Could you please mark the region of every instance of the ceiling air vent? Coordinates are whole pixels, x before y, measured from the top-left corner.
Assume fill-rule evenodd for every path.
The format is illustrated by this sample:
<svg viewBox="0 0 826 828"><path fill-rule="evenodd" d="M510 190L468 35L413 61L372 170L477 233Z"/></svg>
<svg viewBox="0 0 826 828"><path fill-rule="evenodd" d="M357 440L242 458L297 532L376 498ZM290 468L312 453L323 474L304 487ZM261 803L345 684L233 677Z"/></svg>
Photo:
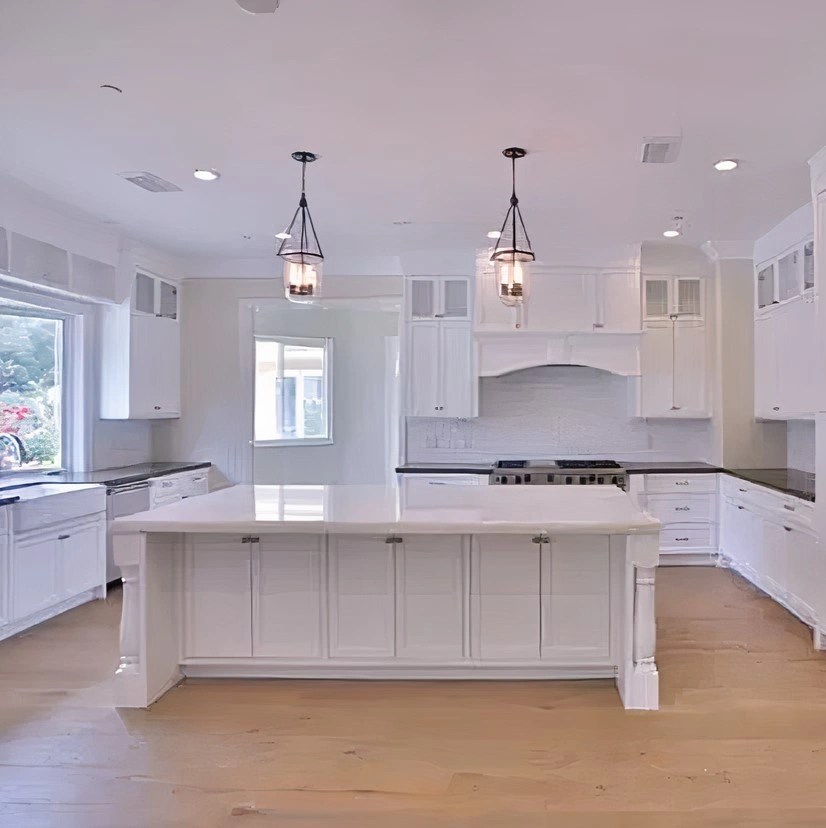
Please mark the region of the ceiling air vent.
<svg viewBox="0 0 826 828"><path fill-rule="evenodd" d="M165 192L177 192L182 191L182 188L157 176L145 171L139 171L135 172L123 172L116 174L120 177L150 192L156 193Z"/></svg>
<svg viewBox="0 0 826 828"><path fill-rule="evenodd" d="M641 159L642 163L652 163L656 164L669 163L676 161L679 154L681 143L681 137L677 136L660 136L658 137L647 137L643 139Z"/></svg>

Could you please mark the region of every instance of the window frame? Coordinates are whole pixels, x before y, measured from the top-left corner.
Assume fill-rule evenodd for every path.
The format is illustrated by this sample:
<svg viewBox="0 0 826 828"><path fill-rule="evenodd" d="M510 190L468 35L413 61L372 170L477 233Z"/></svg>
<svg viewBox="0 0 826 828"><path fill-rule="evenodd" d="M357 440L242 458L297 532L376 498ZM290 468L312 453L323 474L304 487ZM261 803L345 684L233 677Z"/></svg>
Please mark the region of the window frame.
<svg viewBox="0 0 826 828"><path fill-rule="evenodd" d="M264 448L326 446L334 444L333 370L334 360L334 338L319 336L300 337L287 335L261 334L254 334L252 352L253 372L253 421L252 425L253 433L252 444L254 448L266 447ZM256 346L259 341L314 347L318 347L319 342L324 342L324 364L323 387L326 409L327 437L320 437L269 439L255 439L255 413L257 409L257 400L258 390L256 370Z"/></svg>
<svg viewBox="0 0 826 828"><path fill-rule="evenodd" d="M83 376L82 315L68 308L68 303L39 294L9 289L0 284L0 300L6 300L22 306L5 305L0 301L0 315L15 316L55 320L62 323L62 345L60 355L61 404L60 421L60 462L55 466L22 467L18 469L3 469L0 473L0 478L22 474L45 474L56 473L69 468L84 468L83 453L85 428L82 381Z"/></svg>

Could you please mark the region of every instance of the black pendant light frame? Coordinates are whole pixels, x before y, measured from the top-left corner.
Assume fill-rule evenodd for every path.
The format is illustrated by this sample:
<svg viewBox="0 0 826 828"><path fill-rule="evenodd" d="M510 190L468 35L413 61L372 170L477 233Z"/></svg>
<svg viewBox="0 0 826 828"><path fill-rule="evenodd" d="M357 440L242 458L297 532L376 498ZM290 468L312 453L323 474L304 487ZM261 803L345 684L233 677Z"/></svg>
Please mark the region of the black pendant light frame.
<svg viewBox="0 0 826 828"><path fill-rule="evenodd" d="M286 230L289 237L282 239L277 255L285 260L302 264L311 264L323 261L324 257L314 226L308 205L305 190L306 164L317 160L319 156L313 152L305 151L292 152L291 157L302 164L301 181L301 193L299 204L289 225ZM301 224L297 244L297 249L289 249L297 242L293 231L297 221Z"/></svg>
<svg viewBox="0 0 826 828"><path fill-rule="evenodd" d="M525 149L520 147L510 147L503 150L502 154L512 161L512 193L508 210L501 228L499 237L490 257L490 261L523 262L535 261L535 255L532 250L529 237L524 223L515 189L515 161L524 157L527 153ZM525 241L525 248L519 248L518 243L518 228L520 228Z"/></svg>

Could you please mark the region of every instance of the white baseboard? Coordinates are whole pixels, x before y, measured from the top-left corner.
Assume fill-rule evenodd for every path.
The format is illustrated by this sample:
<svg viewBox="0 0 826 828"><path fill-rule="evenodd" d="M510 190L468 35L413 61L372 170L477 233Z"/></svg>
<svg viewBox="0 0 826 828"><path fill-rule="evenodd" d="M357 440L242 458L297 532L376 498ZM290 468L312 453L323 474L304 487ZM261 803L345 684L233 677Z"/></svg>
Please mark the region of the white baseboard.
<svg viewBox="0 0 826 828"><path fill-rule="evenodd" d="M699 550L669 550L660 552L659 561L659 566L717 566L718 554L716 550L710 549L701 549Z"/></svg>
<svg viewBox="0 0 826 828"><path fill-rule="evenodd" d="M67 611L83 604L99 598L105 598L106 592L104 587L97 587L54 605L31 615L25 618L0 627L0 641L16 635Z"/></svg>

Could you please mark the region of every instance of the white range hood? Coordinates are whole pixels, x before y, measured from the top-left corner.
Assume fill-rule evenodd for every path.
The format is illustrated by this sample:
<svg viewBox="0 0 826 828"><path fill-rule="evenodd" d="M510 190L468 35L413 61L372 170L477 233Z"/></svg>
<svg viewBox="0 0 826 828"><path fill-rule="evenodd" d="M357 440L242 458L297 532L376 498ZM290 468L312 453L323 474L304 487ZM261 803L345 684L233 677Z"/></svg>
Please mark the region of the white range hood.
<svg viewBox="0 0 826 828"><path fill-rule="evenodd" d="M488 250L478 250L476 274L476 307L474 331L477 349L477 369L479 376L497 376L528 368L551 365L587 366L626 376L641 376L640 353L642 336L639 245L625 245L605 250L561 248L546 252L551 265L538 262L533 266L528 296L524 309L508 307L499 302L495 277Z"/></svg>

